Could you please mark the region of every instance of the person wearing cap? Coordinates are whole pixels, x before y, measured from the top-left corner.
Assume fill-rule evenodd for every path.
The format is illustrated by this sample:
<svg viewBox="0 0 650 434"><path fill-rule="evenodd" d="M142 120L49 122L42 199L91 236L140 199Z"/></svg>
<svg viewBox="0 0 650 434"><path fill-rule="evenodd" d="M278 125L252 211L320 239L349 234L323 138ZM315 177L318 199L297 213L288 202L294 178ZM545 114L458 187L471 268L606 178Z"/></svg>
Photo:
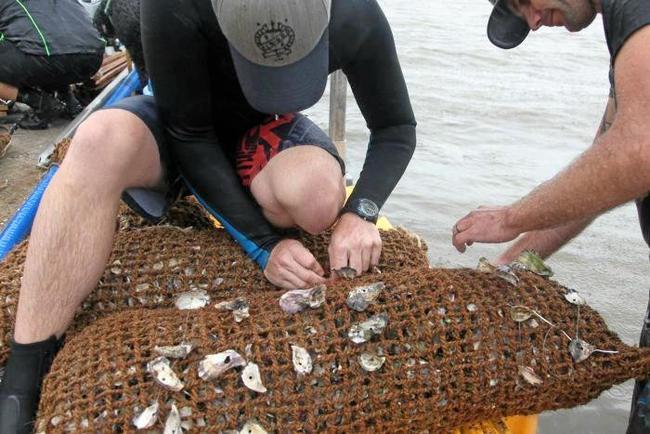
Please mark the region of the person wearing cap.
<svg viewBox="0 0 650 434"><path fill-rule="evenodd" d="M110 254L120 197L145 217L160 219L174 199L190 191L215 216L260 266L271 283L287 288L308 287L324 281L323 267L299 241L290 238L282 231L297 227L316 234L336 223L329 248L330 268L352 267L360 274L379 261L381 242L375 223L377 214L402 175L414 152L416 124L389 24L376 1L317 0L141 0L142 32L146 66L156 97L133 97L93 114L78 128L62 166L46 191L33 227L22 280L11 351L0 388L0 433L29 432L38 402L41 384L76 309L98 282ZM344 165L329 137L299 111L314 105L323 94L330 71L344 70L371 134L362 173L350 198L345 202Z"/></svg>
<svg viewBox="0 0 650 434"><path fill-rule="evenodd" d="M497 259L497 263L509 263L525 250L535 250L543 256L549 256L582 231L601 213L636 199L641 227L646 242L650 244L650 173L647 169L650 164L650 40L650 1L644 0L491 0L494 5L488 24L488 37L496 46L506 49L514 48L523 42L530 32L545 26L563 26L570 31L578 31L588 26L598 14L602 14L606 39L611 56L610 71L610 95L601 125L592 146L560 173L511 205L498 207L481 207L469 213L454 225L452 238L454 246L461 252L474 243L500 243L519 239ZM635 389L628 433L647 433L650 429L650 382L638 382ZM641 346L650 346L650 305L641 335Z"/></svg>

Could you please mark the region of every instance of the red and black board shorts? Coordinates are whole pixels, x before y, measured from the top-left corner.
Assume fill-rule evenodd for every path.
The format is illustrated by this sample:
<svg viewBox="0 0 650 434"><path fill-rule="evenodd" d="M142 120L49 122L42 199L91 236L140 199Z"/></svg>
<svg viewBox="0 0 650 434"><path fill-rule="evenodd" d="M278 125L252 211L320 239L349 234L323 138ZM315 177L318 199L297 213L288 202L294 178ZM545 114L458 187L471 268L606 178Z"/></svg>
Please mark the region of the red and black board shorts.
<svg viewBox="0 0 650 434"><path fill-rule="evenodd" d="M249 187L256 175L260 173L272 158L284 150L297 146L308 145L317 146L326 151L339 162L343 176L345 172L345 163L339 155L335 146L327 134L308 118L300 113L293 113L269 117L261 124L241 133L241 138L235 147L234 165L244 187ZM162 218L171 204L179 198L188 195L189 191L180 176L180 172L174 161L168 148L163 123L158 111L154 97L146 96L138 96L125 99L106 109L123 109L139 117L151 132L157 144L165 177L157 188L131 188L124 192L123 199L133 210L144 217L155 221Z"/></svg>

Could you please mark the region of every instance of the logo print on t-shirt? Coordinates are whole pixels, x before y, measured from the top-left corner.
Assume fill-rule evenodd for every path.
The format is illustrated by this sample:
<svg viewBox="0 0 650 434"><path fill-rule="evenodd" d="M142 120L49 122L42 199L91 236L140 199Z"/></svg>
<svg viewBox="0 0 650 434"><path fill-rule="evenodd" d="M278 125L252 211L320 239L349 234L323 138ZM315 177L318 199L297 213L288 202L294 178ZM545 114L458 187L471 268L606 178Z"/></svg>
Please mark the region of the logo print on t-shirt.
<svg viewBox="0 0 650 434"><path fill-rule="evenodd" d="M266 23L259 28L255 35L255 42L257 46L262 52L263 57L266 59L270 58L278 62L283 60L292 53L292 49L295 39L295 33L292 27L282 23L272 21L270 24Z"/></svg>

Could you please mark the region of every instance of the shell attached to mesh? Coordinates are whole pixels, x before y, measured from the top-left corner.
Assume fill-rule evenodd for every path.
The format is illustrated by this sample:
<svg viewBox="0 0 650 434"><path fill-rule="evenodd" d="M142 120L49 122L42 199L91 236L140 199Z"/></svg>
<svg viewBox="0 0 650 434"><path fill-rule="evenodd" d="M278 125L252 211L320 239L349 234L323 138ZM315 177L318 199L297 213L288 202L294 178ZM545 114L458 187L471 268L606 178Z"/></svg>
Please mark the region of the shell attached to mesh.
<svg viewBox="0 0 650 434"><path fill-rule="evenodd" d="M287 313L292 314L300 312L307 308L318 309L325 301L326 289L326 285L319 285L312 288L303 290L294 290L284 293L280 298L279 303L282 310Z"/></svg>
<svg viewBox="0 0 650 434"><path fill-rule="evenodd" d="M199 363L198 370L198 376L204 380L212 380L217 378L225 372L230 369L246 365L246 361L240 354L235 351L230 349L220 353L205 356Z"/></svg>

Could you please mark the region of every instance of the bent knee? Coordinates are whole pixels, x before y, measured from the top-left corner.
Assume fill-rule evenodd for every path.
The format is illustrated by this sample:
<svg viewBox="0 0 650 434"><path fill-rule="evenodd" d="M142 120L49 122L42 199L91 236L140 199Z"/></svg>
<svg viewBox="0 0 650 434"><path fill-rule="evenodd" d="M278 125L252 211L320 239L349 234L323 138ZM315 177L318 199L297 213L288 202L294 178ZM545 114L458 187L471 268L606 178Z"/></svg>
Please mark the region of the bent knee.
<svg viewBox="0 0 650 434"><path fill-rule="evenodd" d="M118 109L97 111L80 125L73 138L62 166L69 173L79 174L84 176L92 174L94 178L102 177L105 181L118 180L126 185L134 183L144 186L155 183L161 174L160 159L156 142L148 128L138 117L127 111Z"/></svg>
<svg viewBox="0 0 650 434"><path fill-rule="evenodd" d="M298 226L309 233L313 234L317 234L327 229L333 225L336 220L345 200L345 188L342 178L337 179L316 176L304 181L308 188L303 189L301 193L295 197L291 198L290 203L286 203L286 208L289 213Z"/></svg>
<svg viewBox="0 0 650 434"><path fill-rule="evenodd" d="M301 146L285 150L272 159L269 163L252 181L251 192L267 216L282 216L281 222L290 222L310 233L319 233L328 228L334 223L345 200L345 190L344 181L339 163L327 151L315 146Z"/></svg>

